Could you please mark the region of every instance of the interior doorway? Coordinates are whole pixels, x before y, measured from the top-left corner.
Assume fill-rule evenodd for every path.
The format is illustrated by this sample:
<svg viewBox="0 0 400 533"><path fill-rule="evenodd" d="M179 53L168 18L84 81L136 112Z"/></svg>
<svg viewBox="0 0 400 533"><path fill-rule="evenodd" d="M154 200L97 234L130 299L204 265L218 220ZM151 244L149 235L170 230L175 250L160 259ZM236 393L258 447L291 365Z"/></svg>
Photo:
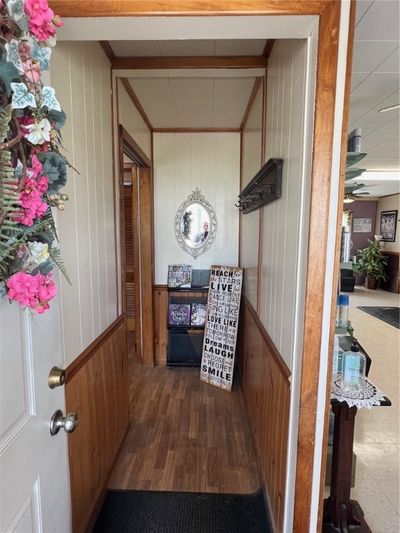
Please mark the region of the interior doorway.
<svg viewBox="0 0 400 533"><path fill-rule="evenodd" d="M152 296L153 268L152 175L151 162L125 129L120 124L119 129L119 191L120 225L121 281L122 308L126 321L127 346L129 355L142 364L153 365L153 315Z"/></svg>

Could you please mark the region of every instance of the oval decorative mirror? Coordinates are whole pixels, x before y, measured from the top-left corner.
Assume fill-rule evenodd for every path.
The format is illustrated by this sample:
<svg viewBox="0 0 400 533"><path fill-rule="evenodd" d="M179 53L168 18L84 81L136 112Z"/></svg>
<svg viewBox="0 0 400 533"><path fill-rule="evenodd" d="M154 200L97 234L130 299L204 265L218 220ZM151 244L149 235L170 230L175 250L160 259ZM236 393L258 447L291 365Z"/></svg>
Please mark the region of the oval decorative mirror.
<svg viewBox="0 0 400 533"><path fill-rule="evenodd" d="M215 212L212 206L204 197L197 187L180 206L177 211L174 225L176 238L182 249L191 255L195 259L200 255L207 251L212 245L215 239L217 228L217 221Z"/></svg>

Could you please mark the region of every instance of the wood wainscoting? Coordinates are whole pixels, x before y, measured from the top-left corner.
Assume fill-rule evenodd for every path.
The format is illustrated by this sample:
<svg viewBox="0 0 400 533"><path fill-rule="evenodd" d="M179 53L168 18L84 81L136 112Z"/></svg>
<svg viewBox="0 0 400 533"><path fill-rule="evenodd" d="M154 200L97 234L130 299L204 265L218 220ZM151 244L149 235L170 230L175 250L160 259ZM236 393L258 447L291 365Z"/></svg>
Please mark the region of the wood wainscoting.
<svg viewBox="0 0 400 533"><path fill-rule="evenodd" d="M238 347L238 363L244 400L253 436L258 459L260 474L263 480L271 514L277 532L281 532L283 525L284 502L289 416L290 390L290 372L272 342L247 298L243 297L242 302L240 332Z"/></svg>
<svg viewBox="0 0 400 533"><path fill-rule="evenodd" d="M79 417L79 425L75 431L68 436L71 490L73 533L80 533L87 530L95 517L103 498L106 483L129 425L128 375L125 320L122 315L68 367L65 391L67 412L76 411Z"/></svg>
<svg viewBox="0 0 400 533"><path fill-rule="evenodd" d="M168 290L166 285L153 285L153 302L154 324L154 361L156 365L166 366L167 360L167 345L168 341L167 320L168 296Z"/></svg>

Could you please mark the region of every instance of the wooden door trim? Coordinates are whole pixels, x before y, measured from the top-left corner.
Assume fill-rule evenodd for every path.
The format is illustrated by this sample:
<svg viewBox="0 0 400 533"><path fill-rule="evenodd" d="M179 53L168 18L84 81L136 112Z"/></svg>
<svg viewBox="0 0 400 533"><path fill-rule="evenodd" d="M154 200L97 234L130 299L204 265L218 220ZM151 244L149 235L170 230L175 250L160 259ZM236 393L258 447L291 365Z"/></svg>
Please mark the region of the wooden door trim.
<svg viewBox="0 0 400 533"><path fill-rule="evenodd" d="M140 322L142 330L141 335L142 339L140 343L142 362L147 365L154 366L154 325L152 289L154 262L153 241L154 230L153 226L152 171L152 162L122 125L118 125L119 139L119 177L120 199L121 267L121 273L123 312L126 308L124 282L125 268L124 264L125 259L123 231L124 217L123 192L123 179L124 165L123 161L124 145L128 146L137 163L139 174L138 179L139 195L140 201L138 206L140 222L139 227L139 238L141 245L139 256L141 277L139 281L141 302L141 318ZM142 194L144 195L146 205L142 205ZM142 223L142 216L148 224Z"/></svg>
<svg viewBox="0 0 400 533"><path fill-rule="evenodd" d="M137 161L142 167L152 167L152 161L145 153L124 127L120 123L118 127L120 142L122 139L122 146L125 142L129 146L134 154ZM120 172L123 171L123 167L124 163L120 161Z"/></svg>
<svg viewBox="0 0 400 533"><path fill-rule="evenodd" d="M304 330L302 357L302 369L300 391L296 478L295 485L294 532L308 531L310 524L310 513L312 497L312 485L314 462L321 352L324 301L332 296L325 295L325 282L326 276L329 216L331 193L331 181L337 74L341 3L332 1L320 15L319 26L315 106L309 223L309 234L306 283ZM326 403L330 402L330 391L326 390ZM326 442L323 442L322 454L326 453Z"/></svg>
<svg viewBox="0 0 400 533"><path fill-rule="evenodd" d="M153 131L153 127L134 90L128 79L124 77L121 77L120 80L128 95L144 121L151 132ZM114 62L117 58L112 61L112 67L114 70Z"/></svg>
<svg viewBox="0 0 400 533"><path fill-rule="evenodd" d="M332 0L232 0L228 1L214 0L167 0L163 1L155 0L90 0L50 0L49 4L57 14L63 17L105 17L109 16L116 17L139 16L189 16L244 15L320 15Z"/></svg>

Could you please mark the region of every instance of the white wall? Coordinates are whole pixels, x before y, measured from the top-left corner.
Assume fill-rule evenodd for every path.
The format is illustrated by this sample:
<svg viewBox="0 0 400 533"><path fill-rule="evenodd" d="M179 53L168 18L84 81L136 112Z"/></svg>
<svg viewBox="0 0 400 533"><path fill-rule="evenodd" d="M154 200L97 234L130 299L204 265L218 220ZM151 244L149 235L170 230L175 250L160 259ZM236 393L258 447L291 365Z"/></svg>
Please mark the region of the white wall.
<svg viewBox="0 0 400 533"><path fill-rule="evenodd" d="M241 215L241 241L240 266L244 268L244 280L243 291L256 311L257 310L258 278L258 262L260 211L256 210L247 214ZM262 165L262 122L263 94L263 84L261 84L247 119L242 135L242 186L242 190L260 169Z"/></svg>
<svg viewBox="0 0 400 533"><path fill-rule="evenodd" d="M118 116L119 124L122 124L131 136L150 159L151 157L151 133L147 125L132 101L126 90L119 79L117 79Z"/></svg>
<svg viewBox="0 0 400 533"><path fill-rule="evenodd" d="M239 217L238 210L235 206L239 192L240 133L155 133L154 138L154 221L155 243L155 284L166 284L168 265L179 263L191 264L196 268L208 268L213 264L238 265L238 245ZM216 211L218 225L216 239L210 250L195 260L180 248L175 238L174 229L174 217L179 206L197 186Z"/></svg>
<svg viewBox="0 0 400 533"><path fill-rule="evenodd" d="M381 211L387 211L398 210L397 219L396 238L395 242L386 242L382 243L382 250L385 251L400 252L400 225L399 221L400 217L400 194L397 194L379 198L377 209L377 214L375 234L380 234L380 229Z"/></svg>
<svg viewBox="0 0 400 533"><path fill-rule="evenodd" d="M291 371L296 338L294 332L296 323L302 310L297 308L296 298L299 283L305 288L305 270L299 273L299 258L306 257L307 251L306 247L300 248L300 240L307 230L307 214L303 212L305 199L303 199L304 190L310 179L310 175L303 175L304 159L304 130L306 90L307 41L293 40L276 41L269 59L267 89L266 130L266 160L272 157L283 158L283 171L282 198L264 207L263 236L260 283L260 318L278 350Z"/></svg>
<svg viewBox="0 0 400 533"><path fill-rule="evenodd" d="M64 357L67 365L75 358L117 318L116 257L114 228L112 139L110 63L98 43L60 42L53 51L51 80L59 100L67 116L67 122L62 130L63 142L69 162L79 171L80 175L70 170L68 183L65 191L69 196L65 211L58 214L58 221L62 255L72 282L72 287L63 279L61 283L61 297Z"/></svg>

